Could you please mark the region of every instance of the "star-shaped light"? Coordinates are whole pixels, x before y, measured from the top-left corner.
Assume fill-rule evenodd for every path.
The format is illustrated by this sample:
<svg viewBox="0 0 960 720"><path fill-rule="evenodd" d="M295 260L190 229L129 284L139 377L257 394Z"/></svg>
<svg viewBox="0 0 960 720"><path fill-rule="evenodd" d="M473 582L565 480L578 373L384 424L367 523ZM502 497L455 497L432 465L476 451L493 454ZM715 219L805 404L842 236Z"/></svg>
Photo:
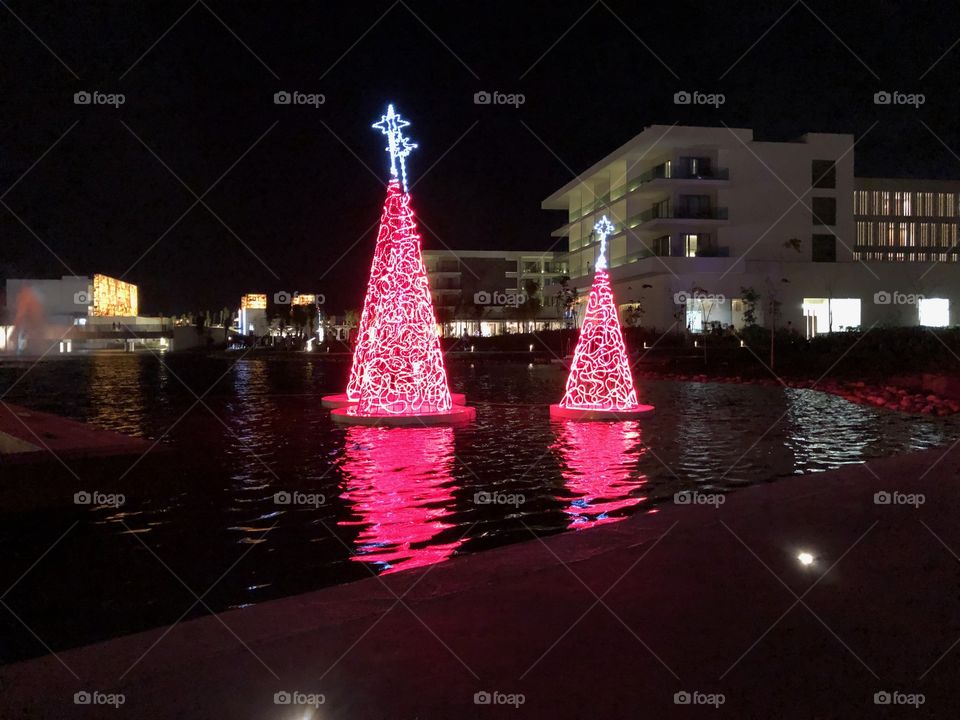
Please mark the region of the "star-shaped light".
<svg viewBox="0 0 960 720"><path fill-rule="evenodd" d="M388 144L385 150L389 152L391 161L391 173L392 177L398 177L398 159L399 161L399 175L405 192L407 192L407 187L405 167L405 158L418 146L402 135L402 128L407 127L411 124L399 114L395 113L393 105L389 103L386 115L382 116L380 121L372 125L373 128L378 129L387 136Z"/></svg>
<svg viewBox="0 0 960 720"><path fill-rule="evenodd" d="M607 269L606 252L606 237L614 233L614 227L605 214L594 226L594 230L600 239L600 252L596 262L595 270L603 270Z"/></svg>

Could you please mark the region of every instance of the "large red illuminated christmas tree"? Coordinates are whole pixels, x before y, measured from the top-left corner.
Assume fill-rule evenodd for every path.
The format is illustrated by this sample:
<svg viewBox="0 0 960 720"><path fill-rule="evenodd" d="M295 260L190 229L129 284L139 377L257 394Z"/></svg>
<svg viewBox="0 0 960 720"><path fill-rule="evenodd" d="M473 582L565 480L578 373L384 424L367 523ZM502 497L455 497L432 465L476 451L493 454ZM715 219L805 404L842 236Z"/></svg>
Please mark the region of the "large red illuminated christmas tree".
<svg viewBox="0 0 960 720"><path fill-rule="evenodd" d="M377 352L377 344L371 342L371 328L373 319L381 313L381 300L384 286L390 282L384 280L387 256L397 224L399 198L407 195L402 190L398 178L392 178L388 184L387 193L383 208L364 302L358 326L347 388L345 393L329 395L323 398L323 405L331 408L344 407L359 402L360 389L368 358ZM452 393L453 403L462 405L466 402L464 394Z"/></svg>
<svg viewBox="0 0 960 720"><path fill-rule="evenodd" d="M387 243L390 233L390 228L387 221L388 208L392 197L401 193L399 181L393 178L388 187L387 196L382 213L366 293L356 336L347 388L345 393L329 395L322 398L322 402L325 407L336 408L343 407L359 402L360 388L367 356L372 348L370 341L370 325L379 312L380 306L380 297L378 293L382 285L379 281L382 276Z"/></svg>
<svg viewBox="0 0 960 720"><path fill-rule="evenodd" d="M408 194L400 192L398 181L391 181L383 218L386 231L380 276L375 281L375 296L379 298L378 311L370 321L367 342L374 350L367 353L361 372L358 413L404 415L449 412L452 405L426 272L421 255L420 242Z"/></svg>
<svg viewBox="0 0 960 720"><path fill-rule="evenodd" d="M654 409L649 405L641 405L638 401L606 265L606 238L614 228L605 215L595 226L601 246L585 314L567 381L565 394L559 405L550 405L551 417L575 419L614 419L633 416Z"/></svg>
<svg viewBox="0 0 960 720"><path fill-rule="evenodd" d="M449 389L426 270L422 258L419 235L406 186L405 159L414 146L400 131L408 124L389 105L387 114L374 126L387 135L392 177L388 187L367 297L351 374L351 385L357 378L358 394L356 405L333 410L332 417L339 422L370 424L422 424L473 419L474 409L455 405Z"/></svg>

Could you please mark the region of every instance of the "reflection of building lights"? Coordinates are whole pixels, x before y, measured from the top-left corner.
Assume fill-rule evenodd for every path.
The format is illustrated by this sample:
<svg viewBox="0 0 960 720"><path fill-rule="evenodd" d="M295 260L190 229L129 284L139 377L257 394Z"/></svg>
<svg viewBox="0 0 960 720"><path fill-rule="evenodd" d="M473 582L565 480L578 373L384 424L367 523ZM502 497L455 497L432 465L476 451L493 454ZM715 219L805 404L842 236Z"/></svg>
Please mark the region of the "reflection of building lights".
<svg viewBox="0 0 960 720"><path fill-rule="evenodd" d="M797 558L803 566L809 566L813 564L815 560L815 556L810 553L805 551L798 553Z"/></svg>

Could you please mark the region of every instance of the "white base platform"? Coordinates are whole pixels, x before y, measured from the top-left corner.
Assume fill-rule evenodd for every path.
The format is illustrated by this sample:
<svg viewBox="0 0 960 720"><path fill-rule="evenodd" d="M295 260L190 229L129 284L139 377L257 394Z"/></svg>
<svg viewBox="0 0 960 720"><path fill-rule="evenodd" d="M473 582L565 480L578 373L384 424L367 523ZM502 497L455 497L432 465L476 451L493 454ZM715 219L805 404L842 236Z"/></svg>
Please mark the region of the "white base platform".
<svg viewBox="0 0 960 720"><path fill-rule="evenodd" d="M362 416L357 414L355 405L331 410L331 418L335 423L343 424L394 427L416 427L459 424L472 422L476 416L476 409L470 406L454 405L449 412L445 413L414 415L374 415Z"/></svg>
<svg viewBox="0 0 960 720"><path fill-rule="evenodd" d="M606 411L585 409L565 408L557 404L550 404L550 419L561 420L590 421L625 420L636 419L653 411L655 406L649 405L640 405L634 410L624 410Z"/></svg>

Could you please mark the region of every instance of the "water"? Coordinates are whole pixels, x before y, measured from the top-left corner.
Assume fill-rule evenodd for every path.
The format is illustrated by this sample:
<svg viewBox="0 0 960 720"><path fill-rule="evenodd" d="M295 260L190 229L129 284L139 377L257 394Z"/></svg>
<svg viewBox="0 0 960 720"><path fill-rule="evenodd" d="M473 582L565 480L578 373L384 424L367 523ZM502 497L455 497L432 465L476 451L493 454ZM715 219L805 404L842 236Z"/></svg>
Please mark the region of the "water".
<svg viewBox="0 0 960 720"><path fill-rule="evenodd" d="M465 427L384 429L334 426L318 403L322 393L342 390L347 367L304 355L240 361L195 356L95 355L30 363L0 363L0 395L10 390L5 400L157 441L157 449L143 457L66 462L78 480L56 462L45 469L1 469L7 477L24 472L58 502L41 509L4 513L0 529L0 589L16 584L3 600L50 649L57 650L187 618L443 560L453 556L565 530L580 530L652 509L685 488L729 491L741 486L943 444L960 436L958 420L906 416L856 405L833 396L802 389L640 380L639 398L657 409L643 420L617 423L550 423L546 404L562 396L564 372L557 367L453 362L450 383L478 407L477 423ZM0 663L48 652L10 613L0 607ZM120 508L74 506L71 497L77 489L120 488L127 500Z"/></svg>

